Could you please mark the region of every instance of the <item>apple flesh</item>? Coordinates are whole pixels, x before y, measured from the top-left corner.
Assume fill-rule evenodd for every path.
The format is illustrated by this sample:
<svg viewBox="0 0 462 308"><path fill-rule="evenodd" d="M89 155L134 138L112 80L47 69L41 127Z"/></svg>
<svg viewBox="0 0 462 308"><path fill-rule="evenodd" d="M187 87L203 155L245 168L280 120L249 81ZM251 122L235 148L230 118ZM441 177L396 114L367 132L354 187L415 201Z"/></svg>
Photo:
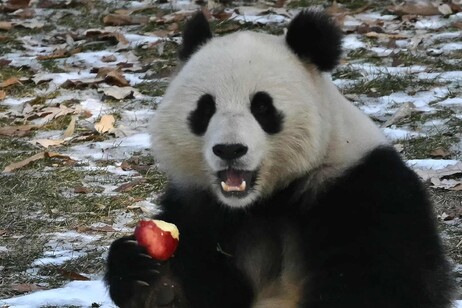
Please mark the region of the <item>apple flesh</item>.
<svg viewBox="0 0 462 308"><path fill-rule="evenodd" d="M164 261L168 259L172 256L178 245L179 239L179 232L176 225L160 220L141 220L135 228L135 237L139 245L146 248L149 255L156 260Z"/></svg>

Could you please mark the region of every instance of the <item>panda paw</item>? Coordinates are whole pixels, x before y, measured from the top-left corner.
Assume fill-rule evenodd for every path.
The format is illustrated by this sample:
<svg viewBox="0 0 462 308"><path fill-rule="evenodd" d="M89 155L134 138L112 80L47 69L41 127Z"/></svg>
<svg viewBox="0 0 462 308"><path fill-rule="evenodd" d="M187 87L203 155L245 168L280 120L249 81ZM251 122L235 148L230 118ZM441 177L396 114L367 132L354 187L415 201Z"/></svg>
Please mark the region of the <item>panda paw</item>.
<svg viewBox="0 0 462 308"><path fill-rule="evenodd" d="M109 250L105 280L109 288L109 292L112 299L119 307L173 307L176 298L176 294L175 284L171 278L168 261L158 261L149 256L144 248L138 245L133 235L119 239L113 242Z"/></svg>

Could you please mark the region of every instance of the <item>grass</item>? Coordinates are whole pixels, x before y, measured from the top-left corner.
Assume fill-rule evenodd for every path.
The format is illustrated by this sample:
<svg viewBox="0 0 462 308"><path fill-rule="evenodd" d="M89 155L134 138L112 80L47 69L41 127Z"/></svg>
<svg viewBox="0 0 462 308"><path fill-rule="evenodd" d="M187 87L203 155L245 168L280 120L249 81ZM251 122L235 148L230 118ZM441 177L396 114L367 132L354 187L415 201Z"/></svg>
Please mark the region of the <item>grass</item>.
<svg viewBox="0 0 462 308"><path fill-rule="evenodd" d="M42 66L42 67L46 72L53 73L59 73L66 72L64 69L59 66L58 60L48 59L50 60L40 60L39 62Z"/></svg>
<svg viewBox="0 0 462 308"><path fill-rule="evenodd" d="M348 94L365 94L371 96L385 96L397 92L406 91L410 94L420 91L428 90L439 84L434 81L418 79L414 74L406 74L400 75L383 72L375 76L375 78L365 78L361 79L351 87L344 89L344 92ZM351 75L354 73L348 73Z"/></svg>
<svg viewBox="0 0 462 308"><path fill-rule="evenodd" d="M439 148L449 151L452 145L456 143L459 139L453 135L443 132L441 132L431 136L420 137L409 139L399 140L398 143L402 144L404 148L403 154L406 159L426 159L430 156L431 152ZM449 152L450 154L446 159L454 158L456 154L452 154Z"/></svg>
<svg viewBox="0 0 462 308"><path fill-rule="evenodd" d="M165 177L154 168L145 174L146 183L132 190L122 193L109 195L103 192L101 185L118 186L131 180L125 177L119 177L102 169L92 170L78 167L56 166L50 161L44 160L33 164L27 168L17 170L11 174L0 174L0 194L1 198L0 213L0 228L4 235L0 237L0 246L5 246L9 251L2 255L2 282L6 287L19 283L47 283L49 287L58 287L69 278L58 274L62 270L79 273L102 273L104 265L100 245L112 241L112 236L104 234L92 251L87 244L84 249L85 255L67 262L63 265L41 267L36 276L22 273L31 266L32 261L42 256L44 249L48 252L50 248L45 245L53 232L60 232L79 229L97 223L113 224L116 217L115 213L119 213L141 198L146 198L160 191L165 184ZM22 149L14 146L14 142L3 142L12 150L13 146L20 156L28 156L35 150L27 144L19 144ZM0 288L0 298L12 296L16 294L11 287ZM89 187L89 193L75 194L74 189L81 186ZM140 157L147 164L153 160L149 157ZM10 159L17 161L18 154ZM4 155L0 164L5 165Z"/></svg>
<svg viewBox="0 0 462 308"><path fill-rule="evenodd" d="M164 83L155 81L145 81L147 82L143 82L136 85L137 90L141 93L145 95L154 96L152 97L161 96L164 94L168 84Z"/></svg>

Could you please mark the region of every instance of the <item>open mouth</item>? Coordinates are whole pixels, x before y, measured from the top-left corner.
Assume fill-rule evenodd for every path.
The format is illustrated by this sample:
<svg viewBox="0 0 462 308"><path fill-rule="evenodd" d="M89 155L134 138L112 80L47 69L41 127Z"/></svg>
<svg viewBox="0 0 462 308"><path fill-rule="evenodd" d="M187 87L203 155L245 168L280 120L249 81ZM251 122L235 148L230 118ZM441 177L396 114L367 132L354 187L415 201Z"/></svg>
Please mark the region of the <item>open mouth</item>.
<svg viewBox="0 0 462 308"><path fill-rule="evenodd" d="M243 197L248 194L248 193L254 184L256 176L256 171L250 171L231 169L232 168L220 171L217 174L220 184L221 190L224 195Z"/></svg>

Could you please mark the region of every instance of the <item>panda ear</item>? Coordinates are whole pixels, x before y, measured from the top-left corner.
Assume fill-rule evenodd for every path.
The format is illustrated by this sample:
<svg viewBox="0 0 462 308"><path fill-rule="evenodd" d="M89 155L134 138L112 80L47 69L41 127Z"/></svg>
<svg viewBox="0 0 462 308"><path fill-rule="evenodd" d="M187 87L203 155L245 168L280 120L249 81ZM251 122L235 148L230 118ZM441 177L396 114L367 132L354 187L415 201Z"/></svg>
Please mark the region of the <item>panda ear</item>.
<svg viewBox="0 0 462 308"><path fill-rule="evenodd" d="M212 38L212 33L207 19L202 12L198 12L187 22L183 31L183 41L182 46L179 52L179 56L180 60L185 61L191 57L193 53L197 51L200 47L202 45Z"/></svg>
<svg viewBox="0 0 462 308"><path fill-rule="evenodd" d="M341 45L342 35L341 31L337 25L332 21L328 15L320 11L312 10L303 10L289 24L286 36L286 42L293 52L299 56L303 60L307 60L316 65L320 71L330 71L334 69L339 62L342 51Z"/></svg>

